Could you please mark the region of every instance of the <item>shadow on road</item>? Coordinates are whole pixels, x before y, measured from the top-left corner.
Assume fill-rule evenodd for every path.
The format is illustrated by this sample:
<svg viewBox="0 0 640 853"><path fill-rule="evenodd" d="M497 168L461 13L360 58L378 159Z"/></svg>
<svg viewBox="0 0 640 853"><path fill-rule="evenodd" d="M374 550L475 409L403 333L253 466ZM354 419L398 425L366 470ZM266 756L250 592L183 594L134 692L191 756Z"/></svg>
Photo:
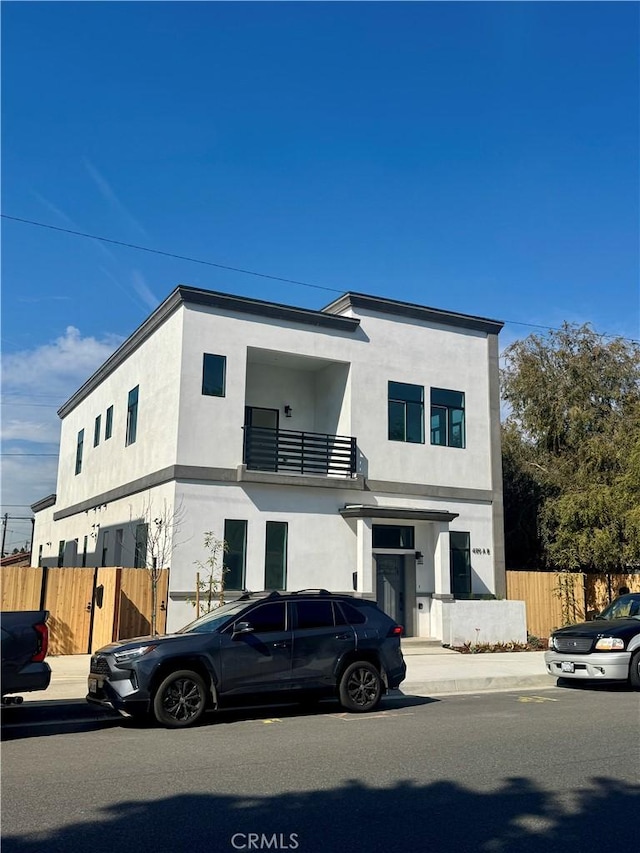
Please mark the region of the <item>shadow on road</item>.
<svg viewBox="0 0 640 853"><path fill-rule="evenodd" d="M78 821L53 831L3 838L3 853L39 853L43 850L63 850L67 853L112 851L141 845L146 849L176 853L181 851L298 850L302 853L341 853L345 851L433 851L439 853L583 853L587 851L628 849L633 819L640 806L640 787L601 776L587 780L569 804L558 799L557 793L542 790L524 777L493 780L490 790L474 791L446 779L422 786L407 779L391 787L378 787L355 781L318 791L247 797L215 794L177 795L154 801L141 800L118 803L102 810L95 819ZM239 772L239 768L226 768L225 772Z"/></svg>

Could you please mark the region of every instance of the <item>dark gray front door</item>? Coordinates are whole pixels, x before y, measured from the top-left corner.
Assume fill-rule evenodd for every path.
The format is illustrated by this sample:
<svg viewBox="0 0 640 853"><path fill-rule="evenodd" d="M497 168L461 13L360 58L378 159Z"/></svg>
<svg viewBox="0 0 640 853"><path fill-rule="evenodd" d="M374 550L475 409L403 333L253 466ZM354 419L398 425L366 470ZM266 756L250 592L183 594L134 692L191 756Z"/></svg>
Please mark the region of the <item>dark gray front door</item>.
<svg viewBox="0 0 640 853"><path fill-rule="evenodd" d="M245 462L250 470L257 470L278 471L278 436L279 414L278 409L271 409L246 406L245 411Z"/></svg>
<svg viewBox="0 0 640 853"><path fill-rule="evenodd" d="M377 575L377 605L393 619L401 625L405 625L404 580L404 555L376 555Z"/></svg>

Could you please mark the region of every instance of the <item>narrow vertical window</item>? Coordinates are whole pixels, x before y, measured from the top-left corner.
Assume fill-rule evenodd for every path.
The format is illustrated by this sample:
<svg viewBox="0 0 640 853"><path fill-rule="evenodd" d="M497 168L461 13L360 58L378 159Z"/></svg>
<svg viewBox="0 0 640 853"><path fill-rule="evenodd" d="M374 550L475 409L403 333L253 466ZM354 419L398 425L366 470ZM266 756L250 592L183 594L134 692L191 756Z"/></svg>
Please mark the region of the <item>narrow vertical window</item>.
<svg viewBox="0 0 640 853"><path fill-rule="evenodd" d="M59 540L59 546L57 564L58 567L62 567L64 563L65 544L66 544L65 540Z"/></svg>
<svg viewBox="0 0 640 853"><path fill-rule="evenodd" d="M121 566L122 560L122 551L124 532L124 528L117 528L115 534L114 564L116 566Z"/></svg>
<svg viewBox="0 0 640 853"><path fill-rule="evenodd" d="M431 444L445 446L461 448L465 448L465 396L463 392L443 389L431 388Z"/></svg>
<svg viewBox="0 0 640 853"><path fill-rule="evenodd" d="M75 474L77 475L81 473L82 467L83 453L84 433L84 429L79 431L77 438L76 458L75 463Z"/></svg>
<svg viewBox="0 0 640 853"><path fill-rule="evenodd" d="M38 567L42 567L42 558L43 546L42 543L39 547L38 552L38 561L37 563Z"/></svg>
<svg viewBox="0 0 640 853"><path fill-rule="evenodd" d="M101 415L99 415L95 418L94 431L94 438L93 445L94 447L98 446L100 442L101 430Z"/></svg>
<svg viewBox="0 0 640 853"><path fill-rule="evenodd" d="M105 425L105 440L109 439L112 435L113 423L113 405L108 407L106 412Z"/></svg>
<svg viewBox="0 0 640 853"><path fill-rule="evenodd" d="M138 398L139 386L137 386L129 392L128 396L127 413L126 436L125 446L133 444L136 440L137 430Z"/></svg>
<svg viewBox="0 0 640 853"><path fill-rule="evenodd" d="M288 526L286 522L266 522L265 582L265 589L272 590L284 590L286 587Z"/></svg>
<svg viewBox="0 0 640 853"><path fill-rule="evenodd" d="M389 440L417 443L424 443L424 390L422 386L388 381L388 436Z"/></svg>
<svg viewBox="0 0 640 853"><path fill-rule="evenodd" d="M226 361L226 357L224 356L205 353L203 357L203 370L202 395L225 397Z"/></svg>
<svg viewBox="0 0 640 853"><path fill-rule="evenodd" d="M103 535L102 544L102 549L101 566L104 567L107 565L108 549L108 531L104 531Z"/></svg>
<svg viewBox="0 0 640 853"><path fill-rule="evenodd" d="M226 546L223 563L225 571L224 580L224 589L244 590L245 584L247 521L227 519L224 526L224 540Z"/></svg>
<svg viewBox="0 0 640 853"><path fill-rule="evenodd" d="M146 567L147 561L147 548L148 530L146 522L136 525L134 562L134 567L138 568L142 568Z"/></svg>
<svg viewBox="0 0 640 853"><path fill-rule="evenodd" d="M81 563L82 567L86 567L87 553L88 541L88 537L86 534L83 539L83 544L82 559Z"/></svg>
<svg viewBox="0 0 640 853"><path fill-rule="evenodd" d="M450 539L451 590L454 595L467 595L471 593L471 567L470 534L466 532L450 532Z"/></svg>

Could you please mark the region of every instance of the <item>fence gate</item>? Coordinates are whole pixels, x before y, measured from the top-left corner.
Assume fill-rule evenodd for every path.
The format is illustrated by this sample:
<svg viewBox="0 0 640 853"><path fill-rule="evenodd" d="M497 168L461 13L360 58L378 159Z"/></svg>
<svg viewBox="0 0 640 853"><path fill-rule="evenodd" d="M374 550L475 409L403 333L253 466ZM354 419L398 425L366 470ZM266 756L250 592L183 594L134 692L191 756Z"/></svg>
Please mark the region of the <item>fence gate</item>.
<svg viewBox="0 0 640 853"><path fill-rule="evenodd" d="M53 655L74 654L86 654L89 650L89 644L92 616L95 568L73 568L71 569L49 569L46 573L46 588L44 606L50 612L49 621L49 653Z"/></svg>

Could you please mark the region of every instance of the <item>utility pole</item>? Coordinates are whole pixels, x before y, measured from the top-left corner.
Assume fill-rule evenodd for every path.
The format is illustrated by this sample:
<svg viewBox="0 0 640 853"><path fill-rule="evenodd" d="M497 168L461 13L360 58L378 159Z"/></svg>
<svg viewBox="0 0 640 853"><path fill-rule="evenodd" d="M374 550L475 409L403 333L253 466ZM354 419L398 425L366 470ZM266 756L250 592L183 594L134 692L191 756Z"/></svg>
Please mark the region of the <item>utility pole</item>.
<svg viewBox="0 0 640 853"><path fill-rule="evenodd" d="M8 520L8 513L5 513L3 517L3 524L2 543L1 547L0 558L3 558L5 555L5 545L7 528Z"/></svg>

